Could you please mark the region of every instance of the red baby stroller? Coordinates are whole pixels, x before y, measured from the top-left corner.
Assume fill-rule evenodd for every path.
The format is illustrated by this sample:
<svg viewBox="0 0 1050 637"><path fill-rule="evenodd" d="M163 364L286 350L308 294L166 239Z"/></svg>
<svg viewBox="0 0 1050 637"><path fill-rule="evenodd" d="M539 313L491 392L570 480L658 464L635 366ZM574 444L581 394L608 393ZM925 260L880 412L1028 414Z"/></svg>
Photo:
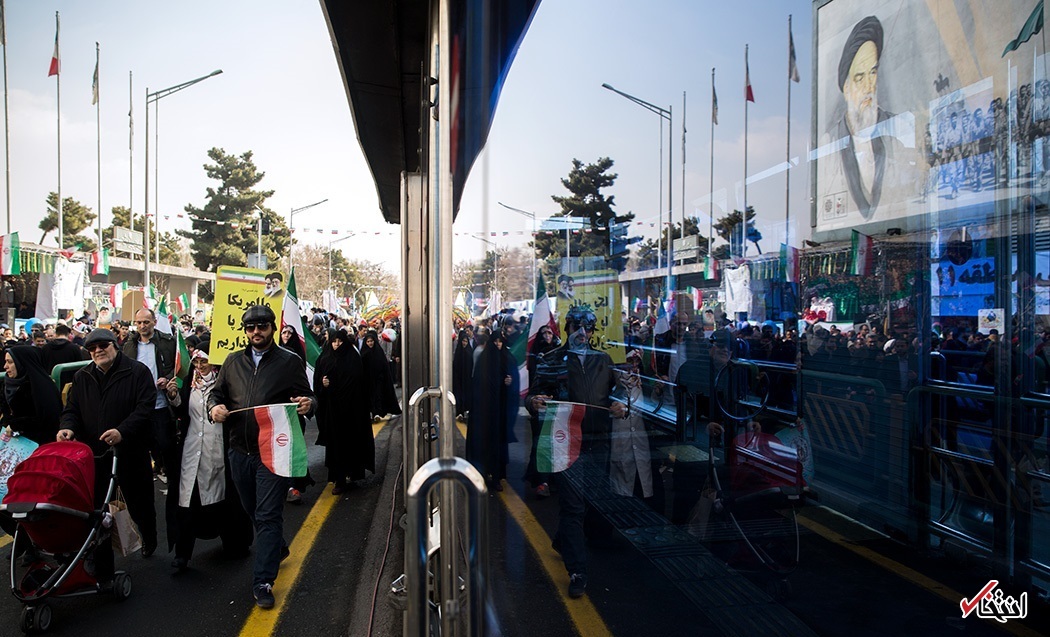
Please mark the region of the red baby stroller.
<svg viewBox="0 0 1050 637"><path fill-rule="evenodd" d="M17 467L8 482L8 493L0 506L0 514L7 523L14 523L14 538L11 554L11 585L14 596L23 604L20 626L24 633L45 632L51 626L52 612L45 600L52 597L71 597L111 591L118 601L126 599L131 593L131 576L121 571L115 572L112 588L100 585L94 574L93 551L101 542L109 542L112 517L104 505L102 510L94 508L95 459L89 446L81 442L67 441L42 445ZM117 454L114 448L107 493L102 502L109 503L115 494ZM29 547L21 578L16 570L22 547Z"/></svg>
<svg viewBox="0 0 1050 637"><path fill-rule="evenodd" d="M716 436L712 436L712 446L709 450L711 482L714 488L713 525L707 536L709 542L722 543L722 553L727 562L737 567L755 567L768 575L767 592L780 602L790 597L791 588L787 578L798 566L800 547L796 510L807 493L802 465L796 448L783 443L776 435L762 431L762 426L752 422L744 432L734 436L722 454L715 453ZM720 454L724 459L722 466L716 466L716 459ZM724 481L725 472L729 474L728 486ZM763 420L767 428L773 421Z"/></svg>

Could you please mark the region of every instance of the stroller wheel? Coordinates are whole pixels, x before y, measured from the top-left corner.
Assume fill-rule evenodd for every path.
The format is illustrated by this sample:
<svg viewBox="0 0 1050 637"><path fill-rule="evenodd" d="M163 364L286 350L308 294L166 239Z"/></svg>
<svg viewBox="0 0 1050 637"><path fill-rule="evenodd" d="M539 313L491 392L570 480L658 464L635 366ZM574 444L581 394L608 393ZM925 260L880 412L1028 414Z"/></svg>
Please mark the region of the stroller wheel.
<svg viewBox="0 0 1050 637"><path fill-rule="evenodd" d="M52 612L50 606L46 604L36 606L24 606L21 614L20 627L25 634L43 633L49 630L52 618Z"/></svg>
<svg viewBox="0 0 1050 637"><path fill-rule="evenodd" d="M117 601L124 601L129 597L132 591L132 581L131 577L128 573L122 572L115 575L113 583L113 594Z"/></svg>

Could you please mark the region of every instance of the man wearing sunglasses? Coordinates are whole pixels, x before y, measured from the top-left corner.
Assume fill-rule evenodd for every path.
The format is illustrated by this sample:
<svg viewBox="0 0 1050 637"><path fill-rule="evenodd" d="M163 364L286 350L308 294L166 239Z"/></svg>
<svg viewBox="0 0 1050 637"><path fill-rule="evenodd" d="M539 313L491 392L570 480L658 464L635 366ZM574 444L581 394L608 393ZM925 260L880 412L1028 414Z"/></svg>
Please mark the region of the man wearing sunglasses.
<svg viewBox="0 0 1050 637"><path fill-rule="evenodd" d="M78 440L89 445L96 457L103 456L108 449L119 445L120 453L117 468L118 481L129 511L143 538L156 538L156 521L154 503L154 490L148 446L152 437L151 419L156 399L156 388L149 370L142 364L120 352L114 334L109 330L95 329L85 339L85 348L91 356L91 364L80 369L74 376L66 406L62 412L57 441ZM110 542L101 542L95 557L96 578L103 584L113 579L113 556ZM105 456L96 461L96 504L101 506L108 485L111 459Z"/></svg>
<svg viewBox="0 0 1050 637"><path fill-rule="evenodd" d="M567 401L587 405L581 425L582 437L578 459L564 472L552 474L550 479L559 491L559 523L553 546L561 555L570 578L568 590L570 597L579 598L585 593L587 582L587 553L584 529L584 522L588 509L586 493L575 479L577 475L591 474L608 477L611 422L610 417L622 418L626 412L623 403L612 401L611 396L616 383L611 358L608 354L593 348L590 343L597 325L597 318L589 306L579 305L570 309L565 318L566 341L562 347L545 355L545 359L562 361L568 374L543 374L539 382L532 386L526 404L530 412L542 418L549 400Z"/></svg>
<svg viewBox="0 0 1050 637"><path fill-rule="evenodd" d="M316 401L302 369L302 360L289 350L277 346L275 341L276 315L266 304L248 307L242 317L243 329L249 341L248 348L228 355L208 399L209 414L213 421L224 424L229 439L227 452L232 476L244 508L253 519L256 536L253 576L253 595L259 608L272 608L275 603L272 589L280 563L289 553L283 534L283 511L286 495L291 485L291 479L275 475L262 463L259 453L259 427L251 411L231 412L239 409L284 403L297 403L299 415L311 416L316 408Z"/></svg>

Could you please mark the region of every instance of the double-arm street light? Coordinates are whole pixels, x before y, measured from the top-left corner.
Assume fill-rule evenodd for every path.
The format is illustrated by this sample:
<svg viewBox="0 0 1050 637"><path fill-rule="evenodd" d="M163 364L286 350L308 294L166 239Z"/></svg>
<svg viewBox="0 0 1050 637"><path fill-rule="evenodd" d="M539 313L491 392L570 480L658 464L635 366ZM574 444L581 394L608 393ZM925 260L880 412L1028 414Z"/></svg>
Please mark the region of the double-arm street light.
<svg viewBox="0 0 1050 637"><path fill-rule="evenodd" d="M289 248L288 267L289 273L291 273L293 264L292 253L294 241L294 215L300 212L327 202L328 198L299 208L291 209L289 217L289 233L290 233L288 250Z"/></svg>
<svg viewBox="0 0 1050 637"><path fill-rule="evenodd" d="M224 72L220 69L198 78L151 93L146 87L146 102L145 145L146 151L145 172L144 239L144 285L148 286L150 282L150 234L149 211L149 105L154 103L157 120L155 134L155 153L159 148L159 100ZM156 260L159 264L160 259L159 232L159 205L157 196L159 177L159 154L155 166L155 215L154 226L158 232L158 239L156 247Z"/></svg>
<svg viewBox="0 0 1050 637"><path fill-rule="evenodd" d="M662 135L663 119L668 121L668 210L667 241L668 245L667 250L668 284L670 284L673 260L672 247L672 195L672 106L665 109L621 91L606 83L601 86L658 115L661 119L660 123L661 127L659 136L660 144L660 183L662 187ZM658 260L657 269L661 269L659 245L659 241L664 228L663 223L662 189L660 191L659 214L660 231L657 240L657 254Z"/></svg>

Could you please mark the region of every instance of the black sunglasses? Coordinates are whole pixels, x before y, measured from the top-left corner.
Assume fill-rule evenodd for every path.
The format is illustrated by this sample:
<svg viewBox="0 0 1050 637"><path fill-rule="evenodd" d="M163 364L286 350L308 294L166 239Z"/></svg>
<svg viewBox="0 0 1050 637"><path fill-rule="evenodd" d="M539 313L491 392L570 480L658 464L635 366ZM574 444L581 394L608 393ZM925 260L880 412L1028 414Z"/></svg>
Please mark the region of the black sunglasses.
<svg viewBox="0 0 1050 637"><path fill-rule="evenodd" d="M260 331L264 331L270 326L270 322L249 322L244 324L244 331L249 332Z"/></svg>
<svg viewBox="0 0 1050 637"><path fill-rule="evenodd" d="M85 348L88 352L93 352L99 349L107 349L112 343L108 341L106 341L88 344Z"/></svg>

